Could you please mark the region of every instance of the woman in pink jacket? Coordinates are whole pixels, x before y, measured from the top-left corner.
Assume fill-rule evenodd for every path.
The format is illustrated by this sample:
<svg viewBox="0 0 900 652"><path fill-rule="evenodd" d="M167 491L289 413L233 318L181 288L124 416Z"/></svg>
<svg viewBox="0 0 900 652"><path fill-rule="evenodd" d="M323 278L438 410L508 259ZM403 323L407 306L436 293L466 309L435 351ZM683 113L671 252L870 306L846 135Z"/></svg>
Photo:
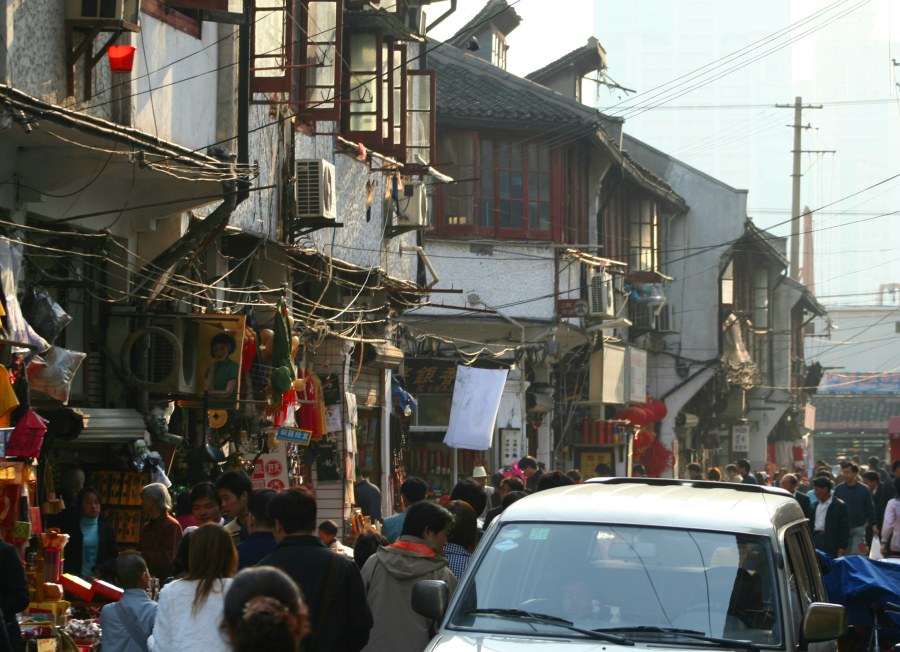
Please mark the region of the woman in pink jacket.
<svg viewBox="0 0 900 652"><path fill-rule="evenodd" d="M884 557L896 557L900 558L900 478L894 479L895 497L888 501L885 512L883 524L880 532L882 544L882 553Z"/></svg>

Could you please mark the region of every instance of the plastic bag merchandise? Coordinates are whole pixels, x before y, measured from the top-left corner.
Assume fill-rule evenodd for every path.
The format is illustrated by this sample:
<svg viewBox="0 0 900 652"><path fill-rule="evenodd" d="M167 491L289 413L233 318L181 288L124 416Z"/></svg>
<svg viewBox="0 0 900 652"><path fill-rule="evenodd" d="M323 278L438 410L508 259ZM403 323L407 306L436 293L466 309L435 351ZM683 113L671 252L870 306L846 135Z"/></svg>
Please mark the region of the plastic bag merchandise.
<svg viewBox="0 0 900 652"><path fill-rule="evenodd" d="M31 389L43 393L64 404L68 402L71 384L76 373L83 360L88 356L84 353L73 351L59 347L53 346L42 356L37 356L26 366L26 373Z"/></svg>
<svg viewBox="0 0 900 652"><path fill-rule="evenodd" d="M8 239L0 237L0 290L3 294L6 307L6 321L10 338L15 341L32 345L39 351L44 351L48 349L50 344L40 336L24 317L17 296L17 282L22 259L21 246L16 246ZM22 351L14 346L14 351Z"/></svg>
<svg viewBox="0 0 900 652"><path fill-rule="evenodd" d="M22 303L22 313L25 318L39 335L51 343L55 341L64 328L73 320L66 312L44 289L32 288L25 296Z"/></svg>

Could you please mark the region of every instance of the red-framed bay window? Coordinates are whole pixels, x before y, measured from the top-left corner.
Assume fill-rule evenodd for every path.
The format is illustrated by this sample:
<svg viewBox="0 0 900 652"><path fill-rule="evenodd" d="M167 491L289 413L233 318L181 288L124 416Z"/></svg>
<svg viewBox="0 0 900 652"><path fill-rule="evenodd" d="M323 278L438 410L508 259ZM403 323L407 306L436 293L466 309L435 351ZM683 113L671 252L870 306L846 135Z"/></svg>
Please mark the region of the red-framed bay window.
<svg viewBox="0 0 900 652"><path fill-rule="evenodd" d="M554 170L554 153L547 144L513 135L490 135L473 132L446 132L441 136L438 168L457 179L456 183L442 186L438 232L443 235L478 236L551 240L558 220L558 209L554 201L560 181Z"/></svg>
<svg viewBox="0 0 900 652"><path fill-rule="evenodd" d="M344 59L345 63L341 128L344 137L403 161L407 161L409 138L420 138L422 120L418 116L419 102L415 104L414 110L410 110L410 93L419 87L409 82L409 76L420 71L407 71L406 44L372 29L347 30L344 36ZM433 116L433 81L430 88L428 108Z"/></svg>
<svg viewBox="0 0 900 652"><path fill-rule="evenodd" d="M251 77L251 93L255 103L285 102L290 104L298 115L310 120L336 120L341 113L338 98L341 81L342 34L343 0L253 0L252 20Z"/></svg>

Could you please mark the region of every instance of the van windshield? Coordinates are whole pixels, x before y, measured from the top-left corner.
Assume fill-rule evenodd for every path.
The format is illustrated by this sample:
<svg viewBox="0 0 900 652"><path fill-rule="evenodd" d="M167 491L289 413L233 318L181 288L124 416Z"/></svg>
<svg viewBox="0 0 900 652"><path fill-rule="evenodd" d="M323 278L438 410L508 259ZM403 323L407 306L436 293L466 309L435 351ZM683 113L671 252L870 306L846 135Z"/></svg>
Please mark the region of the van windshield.
<svg viewBox="0 0 900 652"><path fill-rule="evenodd" d="M560 618L582 629L614 631L633 639L678 637L672 630L684 630L708 636L749 641L762 646L781 644L782 637L772 552L768 538L730 533L614 525L542 523L504 523L489 542L476 568L471 569L448 625L459 629L572 637L552 622ZM524 618L515 611L553 618Z"/></svg>

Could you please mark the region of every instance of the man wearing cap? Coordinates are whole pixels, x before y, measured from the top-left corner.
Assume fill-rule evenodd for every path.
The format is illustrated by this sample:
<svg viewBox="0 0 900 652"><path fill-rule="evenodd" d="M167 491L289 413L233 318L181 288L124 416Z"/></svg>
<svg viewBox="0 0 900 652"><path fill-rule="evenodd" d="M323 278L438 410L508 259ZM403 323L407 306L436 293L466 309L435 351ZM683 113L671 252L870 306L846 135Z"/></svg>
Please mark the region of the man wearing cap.
<svg viewBox="0 0 900 652"><path fill-rule="evenodd" d="M485 489L487 501L484 511L479 515L479 519L483 520L487 516L487 512L491 505L493 495L495 491L494 487L487 484L487 474L485 468L482 466L476 466L473 470L472 479Z"/></svg>

